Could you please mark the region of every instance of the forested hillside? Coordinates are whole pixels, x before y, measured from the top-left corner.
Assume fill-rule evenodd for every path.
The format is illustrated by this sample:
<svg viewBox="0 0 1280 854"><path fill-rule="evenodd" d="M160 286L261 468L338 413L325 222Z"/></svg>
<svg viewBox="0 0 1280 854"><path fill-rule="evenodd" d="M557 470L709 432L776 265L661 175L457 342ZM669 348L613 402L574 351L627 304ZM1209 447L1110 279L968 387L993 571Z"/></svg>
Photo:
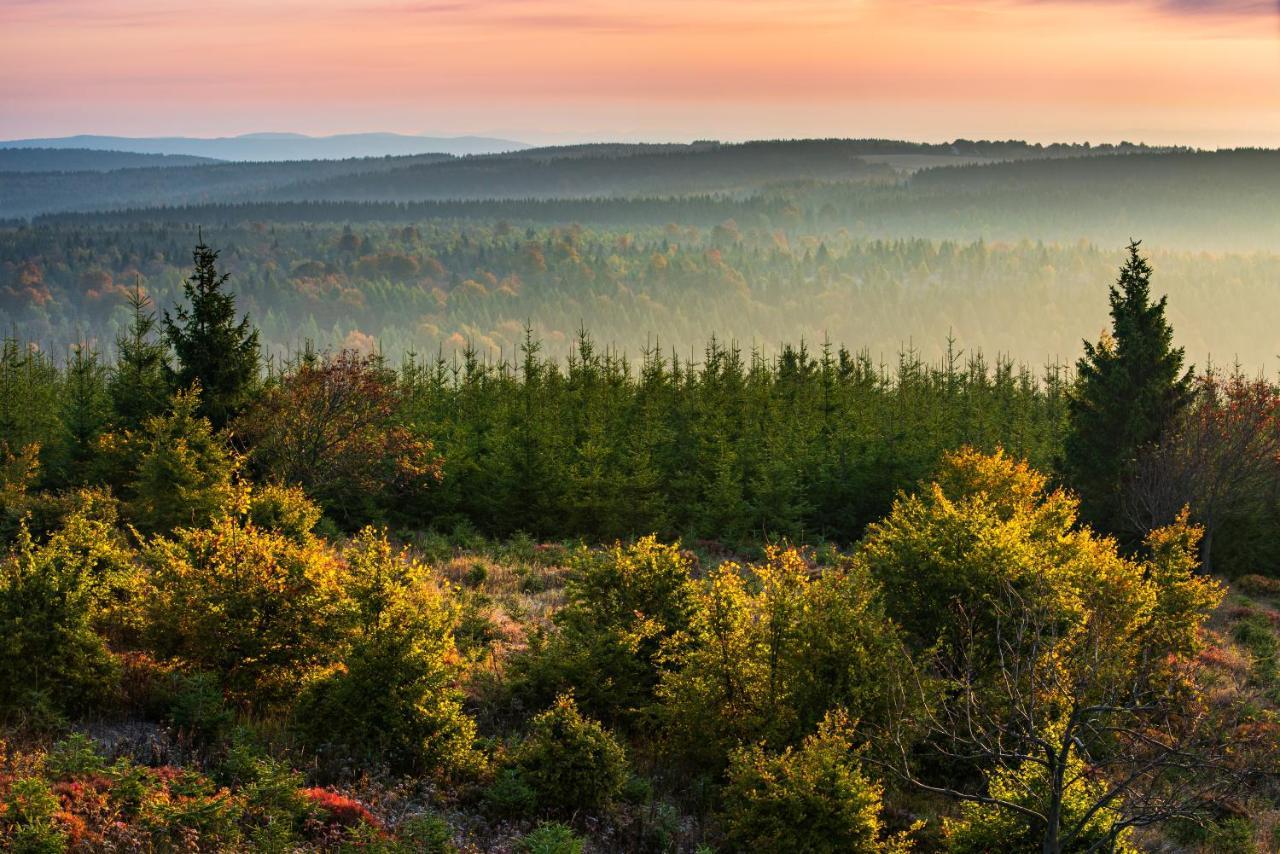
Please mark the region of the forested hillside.
<svg viewBox="0 0 1280 854"><path fill-rule="evenodd" d="M28 148L0 148L0 172L57 172L110 171L124 168L178 166L216 163L214 159L185 155L146 154L126 151L110 151L86 149Z"/></svg>
<svg viewBox="0 0 1280 854"><path fill-rule="evenodd" d="M98 297L127 300L110 350L86 340L55 358L15 333L0 348L0 806L0 844L21 851L173 850L1013 852L1270 851L1279 837L1280 385L1241 372L1192 368L1169 321L1162 276L1134 242L1120 258L1081 247L1076 257L1102 256L1087 294L1110 308L1103 333L1066 367L1033 371L953 350L931 367L909 353L884 366L833 342L752 352L712 338L688 357L654 347L629 360L580 331L562 355L546 353L531 329L504 360L465 346L455 358L304 347L269 360L233 260L200 243L172 296L109 284ZM859 253L879 267L910 251L989 275L994 260L1044 257L1044 248L941 248L925 243L805 247L826 266ZM565 230L545 245L539 234L446 232L456 253L471 260L502 251L572 260L585 235ZM124 232L15 231L79 253L136 252ZM330 231L360 265L365 236ZM407 247L429 239L404 230L385 234ZM731 258L741 236L715 234Z"/></svg>
<svg viewBox="0 0 1280 854"><path fill-rule="evenodd" d="M478 154L518 150L528 146L512 140L473 136L437 137L391 133L351 133L326 136L268 132L209 138L185 137L128 137L85 134L67 137L0 141L0 148L66 148L120 151L150 154L192 156L237 161L272 161L342 159L441 153L453 155Z"/></svg>
<svg viewBox="0 0 1280 854"><path fill-rule="evenodd" d="M1005 356L1039 373L1045 363L1068 362L1082 339L1096 340L1105 323L1106 306L1095 290L1120 257L1114 245L868 240L848 231L812 229L784 213L777 228L716 219L710 227L676 225L628 228L519 226L507 221L434 220L415 224L335 224L258 220L206 225L204 233L224 243L223 264L233 275L241 303L260 327L266 352L278 359L309 340L322 348L382 349L395 364L408 352L450 358L469 345L488 361L513 360L529 323L548 354L563 358L579 328L588 328L599 345L638 362L645 346L687 359L700 354L710 336L772 357L783 343L804 341L815 351L827 339L889 366L907 349L933 365L944 356L949 335L965 355ZM187 225L66 223L0 230L0 326L18 329L57 360L82 337L107 353L129 319L124 296L139 282L161 306L177 297L196 229ZM1275 369L1272 318L1280 314L1280 255L1270 252L1215 254L1157 248L1152 254L1182 339L1196 365L1241 363L1248 371Z"/></svg>
<svg viewBox="0 0 1280 854"><path fill-rule="evenodd" d="M961 140L940 146L884 140L796 140L728 144L706 142L683 145L588 145L542 148L498 154L457 157L450 154L220 165L184 173L115 172L93 178L52 173L0 174L0 217L29 217L43 213L215 202L306 200L412 201L433 199L610 198L644 195L664 197L708 193L750 196L781 182L892 183L895 176L930 166L1026 159L1121 155L1158 150L1137 146L1034 146L1019 142L976 142Z"/></svg>
<svg viewBox="0 0 1280 854"><path fill-rule="evenodd" d="M254 198L307 176L312 178L402 168L407 164L421 161L434 162L450 159L450 155L427 154L400 158L364 158L344 160L241 163L217 163L195 166L146 167L135 166L104 171L66 171L48 172L18 171L0 172L0 215L7 217L26 217L50 211L104 209Z"/></svg>

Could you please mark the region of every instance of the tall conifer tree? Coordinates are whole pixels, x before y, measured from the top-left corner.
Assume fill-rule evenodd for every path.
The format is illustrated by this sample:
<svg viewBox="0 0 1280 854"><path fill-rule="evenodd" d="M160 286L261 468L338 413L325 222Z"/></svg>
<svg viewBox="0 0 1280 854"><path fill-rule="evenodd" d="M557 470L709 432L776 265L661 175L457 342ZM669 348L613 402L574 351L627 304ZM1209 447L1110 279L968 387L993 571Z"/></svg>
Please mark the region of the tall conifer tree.
<svg viewBox="0 0 1280 854"><path fill-rule="evenodd" d="M1131 241L1117 283L1110 288L1111 333L1095 344L1084 342L1085 354L1078 362L1076 387L1069 403L1069 426L1064 449L1064 468L1069 482L1080 494L1084 519L1107 532L1124 532L1125 526L1121 517L1122 493L1139 450L1160 440L1162 432L1191 399L1191 370L1183 370L1184 350L1172 346L1173 332L1165 317L1166 297L1153 302L1150 293L1151 266L1139 251L1140 242Z"/></svg>
<svg viewBox="0 0 1280 854"><path fill-rule="evenodd" d="M109 391L116 421L122 428L138 431L150 417L161 414L167 406L170 392L166 374L169 368L165 343L154 340L152 334L157 321L154 312L150 311L151 301L138 285L127 297L133 315L127 334L118 336L116 341L118 359L109 381Z"/></svg>
<svg viewBox="0 0 1280 854"><path fill-rule="evenodd" d="M57 466L61 482L66 485L86 483L95 451L95 443L108 423L110 411L107 389L107 371L100 361L96 352L83 343L74 346L67 361L64 376L63 396L60 414L63 428L62 444Z"/></svg>
<svg viewBox="0 0 1280 854"><path fill-rule="evenodd" d="M164 330L166 339L179 362L173 377L178 388L187 389L198 382L202 395L199 413L208 418L215 429L219 429L247 403L258 377L260 347L257 330L251 326L247 315L236 323L235 295L223 289L230 274L219 274L216 267L218 252L207 246L202 239L193 251L194 272L184 283L184 293L189 307L175 306L175 318L165 311Z"/></svg>

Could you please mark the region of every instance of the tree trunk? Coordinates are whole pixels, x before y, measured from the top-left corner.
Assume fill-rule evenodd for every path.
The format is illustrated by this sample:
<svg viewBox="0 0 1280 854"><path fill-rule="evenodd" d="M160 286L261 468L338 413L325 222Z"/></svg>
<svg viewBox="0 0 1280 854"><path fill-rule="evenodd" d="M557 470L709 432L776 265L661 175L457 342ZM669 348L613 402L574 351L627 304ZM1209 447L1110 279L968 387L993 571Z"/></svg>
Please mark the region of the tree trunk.
<svg viewBox="0 0 1280 854"><path fill-rule="evenodd" d="M1210 522L1205 524L1201 542L1201 572L1205 575L1212 575L1212 544L1215 525Z"/></svg>

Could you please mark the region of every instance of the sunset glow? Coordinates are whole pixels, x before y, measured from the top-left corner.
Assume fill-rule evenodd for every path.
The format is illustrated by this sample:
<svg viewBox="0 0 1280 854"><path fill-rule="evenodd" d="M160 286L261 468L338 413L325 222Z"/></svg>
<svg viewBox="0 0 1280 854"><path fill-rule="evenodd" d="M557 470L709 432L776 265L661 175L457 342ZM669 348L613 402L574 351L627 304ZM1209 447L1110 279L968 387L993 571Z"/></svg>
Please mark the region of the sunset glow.
<svg viewBox="0 0 1280 854"><path fill-rule="evenodd" d="M376 130L434 134L497 134L536 142L610 138L677 139L833 135L937 139L957 136L1148 141L1202 145L1280 145L1280 33L1275 2L992 0L965 3L912 0L675 0L571 2L564 0L293 0L198 3L155 0L0 0L0 136L8 138L87 133L221 135L257 131L331 133Z"/></svg>

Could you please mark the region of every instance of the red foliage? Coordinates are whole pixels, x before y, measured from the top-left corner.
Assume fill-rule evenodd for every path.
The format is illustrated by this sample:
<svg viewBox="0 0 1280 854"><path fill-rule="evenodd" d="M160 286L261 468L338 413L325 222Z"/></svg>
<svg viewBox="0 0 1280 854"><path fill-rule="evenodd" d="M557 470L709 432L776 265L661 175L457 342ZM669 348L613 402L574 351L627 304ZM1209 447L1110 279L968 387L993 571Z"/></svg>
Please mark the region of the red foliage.
<svg viewBox="0 0 1280 854"><path fill-rule="evenodd" d="M111 826L118 818L117 811L112 805L109 793L113 782L106 777L94 776L72 781L64 781L53 784L52 791L58 798L61 807L56 816L65 831L71 849L83 848L94 850L102 844L102 830Z"/></svg>
<svg viewBox="0 0 1280 854"><path fill-rule="evenodd" d="M327 789L319 788L307 788L301 793L311 802L312 806L324 812L329 822L346 827L352 827L362 823L381 829L381 823L358 801Z"/></svg>
<svg viewBox="0 0 1280 854"><path fill-rule="evenodd" d="M236 425L236 431L252 449L250 458L266 478L288 484L297 484L329 511L359 518L372 504L389 508L410 500L440 479L441 461L430 442L415 435L401 423L399 413L402 401L395 375L375 357L346 350L334 357L304 362L267 393Z"/></svg>

